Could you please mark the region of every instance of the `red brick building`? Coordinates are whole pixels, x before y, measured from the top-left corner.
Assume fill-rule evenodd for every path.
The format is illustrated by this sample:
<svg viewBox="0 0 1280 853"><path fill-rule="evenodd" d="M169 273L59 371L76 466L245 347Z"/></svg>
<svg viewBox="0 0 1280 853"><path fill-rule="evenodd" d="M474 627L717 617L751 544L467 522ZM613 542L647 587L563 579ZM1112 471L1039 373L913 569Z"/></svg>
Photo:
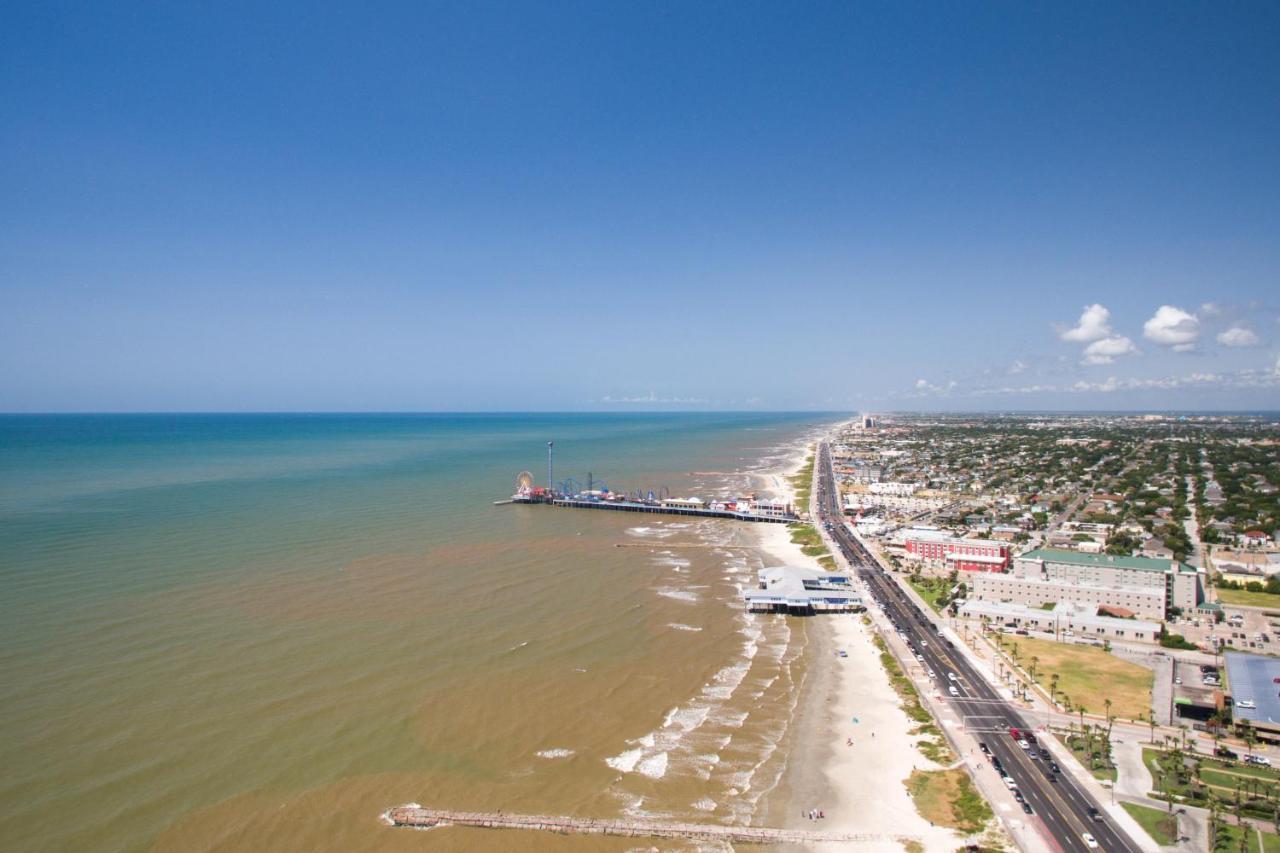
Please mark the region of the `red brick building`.
<svg viewBox="0 0 1280 853"><path fill-rule="evenodd" d="M1008 568L1010 561L1010 543L999 541L957 538L938 534L921 533L908 535L903 542L909 558L945 564L949 567L961 571L988 571L1003 572Z"/></svg>

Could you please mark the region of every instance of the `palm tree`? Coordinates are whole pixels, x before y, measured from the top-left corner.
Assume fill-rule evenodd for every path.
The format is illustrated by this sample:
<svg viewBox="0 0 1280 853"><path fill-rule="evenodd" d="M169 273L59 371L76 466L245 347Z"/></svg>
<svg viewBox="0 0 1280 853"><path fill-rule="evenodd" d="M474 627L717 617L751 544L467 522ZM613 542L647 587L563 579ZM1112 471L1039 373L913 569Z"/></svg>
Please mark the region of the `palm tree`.
<svg viewBox="0 0 1280 853"><path fill-rule="evenodd" d="M1035 675L1038 662L1038 657L1033 655L1030 660L1030 666L1029 673L1032 683L1035 683Z"/></svg>
<svg viewBox="0 0 1280 853"><path fill-rule="evenodd" d="M1055 704L1054 696L1056 695L1059 679L1059 675L1056 673L1052 673L1050 680L1051 704Z"/></svg>

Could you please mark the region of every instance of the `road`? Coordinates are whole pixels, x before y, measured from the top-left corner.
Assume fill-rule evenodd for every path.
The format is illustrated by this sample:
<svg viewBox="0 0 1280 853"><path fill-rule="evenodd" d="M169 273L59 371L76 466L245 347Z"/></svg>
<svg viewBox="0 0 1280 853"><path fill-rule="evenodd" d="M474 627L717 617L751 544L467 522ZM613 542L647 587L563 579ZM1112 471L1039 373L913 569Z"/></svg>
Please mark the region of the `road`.
<svg viewBox="0 0 1280 853"><path fill-rule="evenodd" d="M965 720L968 731L987 731L980 737L1003 766L1061 851L1090 851L1083 838L1085 832L1093 836L1101 850L1116 853L1141 849L1106 820L1092 820L1088 810L1100 807L1068 773L1053 774L1045 761L1031 759L1008 733L1010 727L1032 732L1036 723L1025 721L1021 712L1006 701L938 631L937 615L920 610L906 595L846 527L840 511L828 445L820 443L818 450L819 480L816 504L820 523L832 523L829 532L844 555L898 630L905 634L910 647L923 659L923 664L937 674L940 683L947 684L948 672L957 674L956 695L949 700Z"/></svg>

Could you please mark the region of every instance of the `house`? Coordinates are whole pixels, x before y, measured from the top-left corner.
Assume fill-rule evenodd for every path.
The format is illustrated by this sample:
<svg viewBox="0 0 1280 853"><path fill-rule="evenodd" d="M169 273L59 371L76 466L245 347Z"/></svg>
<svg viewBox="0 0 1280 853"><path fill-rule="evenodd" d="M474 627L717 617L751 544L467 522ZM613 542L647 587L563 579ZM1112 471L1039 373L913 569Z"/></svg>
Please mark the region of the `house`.
<svg viewBox="0 0 1280 853"><path fill-rule="evenodd" d="M1271 544L1272 539L1268 534L1261 530L1254 529L1247 531L1239 536L1237 540L1239 544L1245 547L1254 547L1256 548L1265 547Z"/></svg>
<svg viewBox="0 0 1280 853"><path fill-rule="evenodd" d="M1143 543L1140 553L1141 556L1157 559L1173 559L1174 556L1172 550L1166 547L1162 539L1158 537L1151 537Z"/></svg>

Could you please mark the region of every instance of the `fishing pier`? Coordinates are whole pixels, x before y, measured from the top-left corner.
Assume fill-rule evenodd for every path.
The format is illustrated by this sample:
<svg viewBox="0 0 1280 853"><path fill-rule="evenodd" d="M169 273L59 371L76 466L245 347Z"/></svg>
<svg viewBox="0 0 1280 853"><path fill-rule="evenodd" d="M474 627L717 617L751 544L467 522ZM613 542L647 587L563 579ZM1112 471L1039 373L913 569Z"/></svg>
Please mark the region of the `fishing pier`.
<svg viewBox="0 0 1280 853"><path fill-rule="evenodd" d="M844 833L711 824L671 823L633 819L600 819L557 816L472 812L430 809L411 805L391 809L381 817L390 826L424 829L447 826L465 826L490 829L519 829L571 834L677 839L762 845L787 844L841 843L845 844L897 842L903 844L920 840L911 836L888 836L866 833Z"/></svg>

